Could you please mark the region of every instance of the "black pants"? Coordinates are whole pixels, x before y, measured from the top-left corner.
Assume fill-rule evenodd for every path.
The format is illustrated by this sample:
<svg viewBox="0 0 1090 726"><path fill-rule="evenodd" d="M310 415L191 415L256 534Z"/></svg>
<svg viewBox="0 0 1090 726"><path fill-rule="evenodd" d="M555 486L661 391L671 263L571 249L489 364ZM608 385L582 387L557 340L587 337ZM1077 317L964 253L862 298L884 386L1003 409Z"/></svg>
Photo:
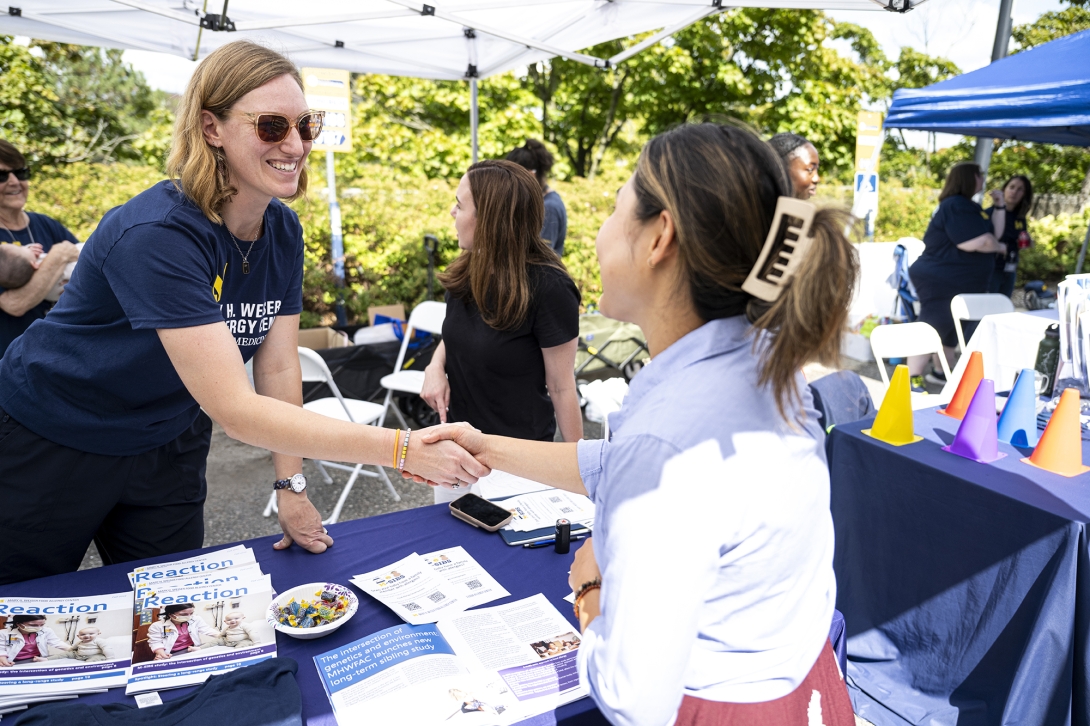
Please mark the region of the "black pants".
<svg viewBox="0 0 1090 726"><path fill-rule="evenodd" d="M0 409L0 528L5 543L0 548L0 585L77 570L92 539L106 565L203 547L203 506L206 495L205 470L213 422L202 411L193 425L175 440L146 453L130 456L108 456L88 453L56 444L35 434Z"/></svg>

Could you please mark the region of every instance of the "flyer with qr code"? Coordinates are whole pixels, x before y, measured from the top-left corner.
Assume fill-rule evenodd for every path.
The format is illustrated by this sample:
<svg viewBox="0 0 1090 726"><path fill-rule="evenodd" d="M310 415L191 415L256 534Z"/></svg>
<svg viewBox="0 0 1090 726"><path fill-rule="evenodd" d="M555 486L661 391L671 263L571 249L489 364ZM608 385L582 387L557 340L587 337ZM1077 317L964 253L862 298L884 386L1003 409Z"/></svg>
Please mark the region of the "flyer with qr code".
<svg viewBox="0 0 1090 726"><path fill-rule="evenodd" d="M511 595L508 591L497 581L461 546L457 546L422 555L422 557L435 573L447 580L455 587L456 593L466 603L465 608L478 606Z"/></svg>
<svg viewBox="0 0 1090 726"><path fill-rule="evenodd" d="M350 581L360 589L388 607L409 624L433 623L446 615L463 611L470 605L457 595L458 588L449 581L435 573L432 567L416 552L386 567L353 577Z"/></svg>
<svg viewBox="0 0 1090 726"><path fill-rule="evenodd" d="M577 630L541 593L517 602L449 615L436 624L397 625L314 657L315 664L338 724L417 724L474 723L483 726L507 726L553 710L558 706L589 695L576 665L581 638Z"/></svg>

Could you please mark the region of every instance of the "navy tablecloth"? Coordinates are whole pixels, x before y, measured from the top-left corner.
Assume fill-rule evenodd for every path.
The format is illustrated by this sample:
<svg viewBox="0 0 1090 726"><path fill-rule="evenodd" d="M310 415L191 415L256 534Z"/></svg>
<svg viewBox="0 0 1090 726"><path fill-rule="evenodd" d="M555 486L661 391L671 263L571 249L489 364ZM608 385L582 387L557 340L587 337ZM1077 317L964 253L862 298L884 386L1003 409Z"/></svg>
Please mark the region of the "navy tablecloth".
<svg viewBox="0 0 1090 726"><path fill-rule="evenodd" d="M488 605L497 605L542 593L577 628L571 605L562 599L571 592L566 581L573 555L557 555L551 548L529 549L506 546L499 536L474 528L453 518L445 505L438 505L336 524L328 527L336 545L322 555L312 555L297 547L281 552L272 549L279 535L248 541L265 573L270 574L277 592L310 582L329 581L347 585L351 576L382 567L415 552L422 554L460 544L512 594ZM316 655L402 622L392 611L362 593L357 614L333 634L317 640L299 640L277 633L278 655L296 659L300 663L297 677L302 693L304 717L308 726L332 726L336 723L312 659ZM130 590L126 574L135 566L193 556L195 552L88 570L5 586L4 595L49 597L98 595ZM554 717L535 718L535 724L599 725L607 723L590 698L585 698L557 709ZM106 693L80 696L81 703L136 702L119 688ZM189 688L160 692L164 700L174 699L193 690Z"/></svg>
<svg viewBox="0 0 1090 726"><path fill-rule="evenodd" d="M952 440L960 422L928 410L915 412L915 432L926 439L903 447L890 446L860 433L871 421L836 427L827 440L831 478L831 505L836 533L835 567L838 581L838 607L847 622L849 687L857 714L879 726L1017 724L1021 725L1090 724L1090 668L1087 663L1090 586L1086 522L1090 521L1090 474L1066 479L1020 462L1030 451L999 444L1006 458L985 466L940 450ZM1090 460L1090 444L1083 442L1084 460Z"/></svg>

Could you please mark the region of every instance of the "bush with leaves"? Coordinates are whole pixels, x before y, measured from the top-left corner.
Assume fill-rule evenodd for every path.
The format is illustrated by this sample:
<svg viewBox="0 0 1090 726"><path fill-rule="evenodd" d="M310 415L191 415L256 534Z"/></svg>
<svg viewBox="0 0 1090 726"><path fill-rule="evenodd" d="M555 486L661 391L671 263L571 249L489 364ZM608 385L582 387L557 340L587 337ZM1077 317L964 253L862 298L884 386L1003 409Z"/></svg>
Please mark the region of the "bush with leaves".
<svg viewBox="0 0 1090 726"><path fill-rule="evenodd" d="M1079 252L1085 238L1090 217L1090 206L1077 214L1048 215L1042 218L1029 220L1028 231L1035 243L1033 247L1021 251L1018 273L1018 285L1034 280L1053 282L1061 281L1065 275L1074 273Z"/></svg>

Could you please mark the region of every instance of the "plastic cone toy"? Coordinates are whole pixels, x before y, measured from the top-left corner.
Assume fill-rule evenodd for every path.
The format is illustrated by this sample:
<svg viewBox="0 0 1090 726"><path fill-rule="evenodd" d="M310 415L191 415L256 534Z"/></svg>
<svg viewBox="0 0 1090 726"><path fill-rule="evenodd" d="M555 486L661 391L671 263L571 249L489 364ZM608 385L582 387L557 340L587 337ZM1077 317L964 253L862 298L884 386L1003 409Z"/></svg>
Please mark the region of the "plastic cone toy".
<svg viewBox="0 0 1090 726"><path fill-rule="evenodd" d="M947 407L943 409L938 409L938 413L946 415L959 420L963 418L980 382L983 378L983 360L982 353L974 350L960 380L954 395Z"/></svg>
<svg viewBox="0 0 1090 726"><path fill-rule="evenodd" d="M1022 369L998 421L998 440L1019 447L1035 447L1039 440L1036 415L1035 371L1031 369Z"/></svg>
<svg viewBox="0 0 1090 726"><path fill-rule="evenodd" d="M955 436L954 441L942 450L982 463L991 463L1007 455L998 452L997 426L995 408L994 382L989 379L982 379L979 384Z"/></svg>
<svg viewBox="0 0 1090 726"><path fill-rule="evenodd" d="M1082 445L1080 421L1080 396L1076 389L1065 389L1062 394L1060 401L1052 415L1032 455L1021 461L1066 477L1072 477L1090 471L1090 467L1082 466Z"/></svg>
<svg viewBox="0 0 1090 726"><path fill-rule="evenodd" d="M897 365L890 384L883 401L881 407L871 428L861 432L873 438L895 446L900 446L920 441L923 437L914 434L908 366L904 365Z"/></svg>

